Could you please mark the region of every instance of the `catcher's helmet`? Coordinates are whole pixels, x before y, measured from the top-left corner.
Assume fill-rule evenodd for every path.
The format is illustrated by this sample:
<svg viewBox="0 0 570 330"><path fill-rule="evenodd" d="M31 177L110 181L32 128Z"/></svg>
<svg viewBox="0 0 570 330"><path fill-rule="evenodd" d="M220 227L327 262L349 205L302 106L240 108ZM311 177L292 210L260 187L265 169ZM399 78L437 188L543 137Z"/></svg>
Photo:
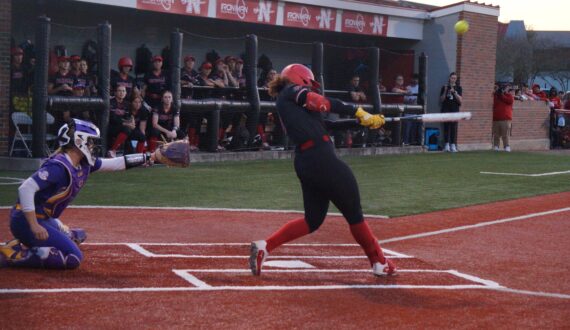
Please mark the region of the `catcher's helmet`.
<svg viewBox="0 0 570 330"><path fill-rule="evenodd" d="M129 57L121 57L118 62L118 66L119 70L123 67L128 66L133 67L133 63L131 58Z"/></svg>
<svg viewBox="0 0 570 330"><path fill-rule="evenodd" d="M61 127L58 132L58 141L60 146L63 147L71 144L78 148L85 156L89 164L93 166L95 162L95 156L91 153L95 145L95 140L100 138L100 132L96 125L90 122L77 119L72 119Z"/></svg>
<svg viewBox="0 0 570 330"><path fill-rule="evenodd" d="M281 77L286 78L292 83L298 85L310 87L316 90L320 88L320 84L316 81L312 72L309 68L301 64L290 64L283 69L281 73Z"/></svg>

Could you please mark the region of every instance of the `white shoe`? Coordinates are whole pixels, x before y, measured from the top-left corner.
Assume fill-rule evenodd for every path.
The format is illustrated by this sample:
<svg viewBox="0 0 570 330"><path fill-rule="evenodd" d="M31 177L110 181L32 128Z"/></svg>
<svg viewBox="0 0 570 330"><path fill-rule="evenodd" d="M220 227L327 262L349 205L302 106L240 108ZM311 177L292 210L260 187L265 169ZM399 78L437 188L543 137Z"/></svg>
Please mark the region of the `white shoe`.
<svg viewBox="0 0 570 330"><path fill-rule="evenodd" d="M451 152L458 152L458 150L455 144L451 144Z"/></svg>
<svg viewBox="0 0 570 330"><path fill-rule="evenodd" d="M268 253L266 249L267 242L264 239L259 241L255 241L251 243L251 248L250 253L249 264L253 275L259 276L261 272L263 263L267 257Z"/></svg>
<svg viewBox="0 0 570 330"><path fill-rule="evenodd" d="M373 274L376 276L386 276L395 275L396 273L396 267L391 260L390 260L386 258L384 264L377 262L373 264Z"/></svg>
<svg viewBox="0 0 570 330"><path fill-rule="evenodd" d="M510 146L506 146L505 149L506 152L511 152L511 150Z"/></svg>
<svg viewBox="0 0 570 330"><path fill-rule="evenodd" d="M500 150L499 146L494 146L493 149L495 151L500 151Z"/></svg>
<svg viewBox="0 0 570 330"><path fill-rule="evenodd" d="M449 143L446 143L444 147L444 151L446 152L450 152L450 147Z"/></svg>

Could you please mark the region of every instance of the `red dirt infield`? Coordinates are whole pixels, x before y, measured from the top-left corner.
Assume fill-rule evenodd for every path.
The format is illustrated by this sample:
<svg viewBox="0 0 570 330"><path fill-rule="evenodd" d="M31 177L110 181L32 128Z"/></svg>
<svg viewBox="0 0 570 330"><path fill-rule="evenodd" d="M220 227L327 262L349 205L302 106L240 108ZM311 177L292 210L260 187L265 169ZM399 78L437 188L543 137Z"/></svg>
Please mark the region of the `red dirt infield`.
<svg viewBox="0 0 570 330"><path fill-rule="evenodd" d="M347 224L341 217L331 216L317 232L276 250L269 257L269 264L260 277L254 277L246 270L250 241L264 238L288 220L299 218L299 214L223 211L201 211L156 209L70 208L61 219L71 226L87 229L88 241L82 247L86 259L78 270L60 271L0 268L0 300L3 304L0 328L212 328L443 328L570 328L570 267L568 263L570 224L570 192L390 219L369 219L370 226L400 269L399 276L384 278L372 277L367 260L350 235ZM2 209L0 213L5 222L0 228L0 242L11 238L7 224L8 210Z"/></svg>

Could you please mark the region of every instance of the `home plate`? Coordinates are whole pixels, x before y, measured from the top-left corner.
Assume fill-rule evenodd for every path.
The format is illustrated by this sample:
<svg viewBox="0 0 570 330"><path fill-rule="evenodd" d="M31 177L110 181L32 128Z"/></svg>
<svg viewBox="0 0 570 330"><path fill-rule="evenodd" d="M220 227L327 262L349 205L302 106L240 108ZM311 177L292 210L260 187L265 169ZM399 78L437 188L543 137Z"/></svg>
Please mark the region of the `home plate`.
<svg viewBox="0 0 570 330"><path fill-rule="evenodd" d="M267 261L263 263L264 268L265 267L286 268L315 268L315 267L311 265L300 260L273 260L271 261Z"/></svg>

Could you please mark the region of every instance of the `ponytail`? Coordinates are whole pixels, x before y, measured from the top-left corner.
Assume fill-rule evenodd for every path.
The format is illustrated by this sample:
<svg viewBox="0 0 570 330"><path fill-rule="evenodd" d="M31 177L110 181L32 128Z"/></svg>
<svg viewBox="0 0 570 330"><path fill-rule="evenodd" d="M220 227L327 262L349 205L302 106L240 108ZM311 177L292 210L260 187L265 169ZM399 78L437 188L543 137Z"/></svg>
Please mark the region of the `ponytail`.
<svg viewBox="0 0 570 330"><path fill-rule="evenodd" d="M277 97L279 93L283 90L286 85L290 84L290 80L286 78L279 75L268 84L268 89L269 87L268 94L272 97Z"/></svg>

